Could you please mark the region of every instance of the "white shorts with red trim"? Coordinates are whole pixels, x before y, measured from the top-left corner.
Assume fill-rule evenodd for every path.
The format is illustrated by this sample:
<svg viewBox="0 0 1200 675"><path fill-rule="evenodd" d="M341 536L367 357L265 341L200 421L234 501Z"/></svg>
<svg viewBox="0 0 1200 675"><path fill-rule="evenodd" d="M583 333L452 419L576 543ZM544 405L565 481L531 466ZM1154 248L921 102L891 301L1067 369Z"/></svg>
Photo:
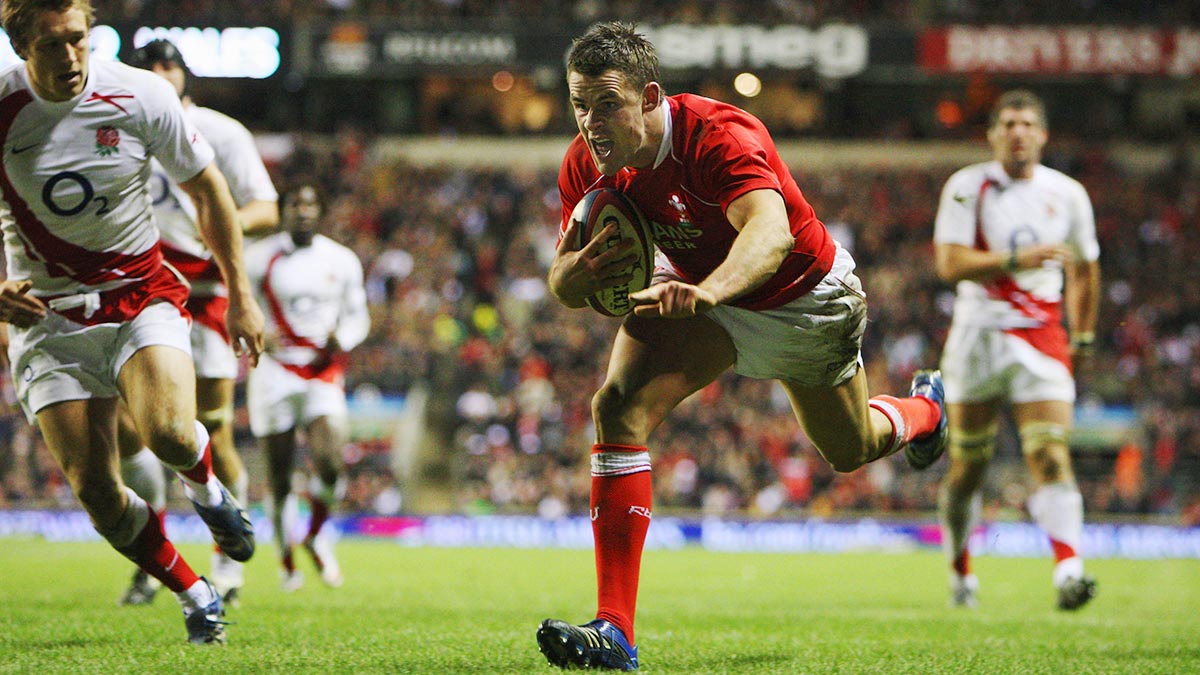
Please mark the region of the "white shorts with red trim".
<svg viewBox="0 0 1200 675"><path fill-rule="evenodd" d="M246 389L249 418L252 434L258 438L284 432L310 423L320 417L345 418L347 414L346 395L342 384L319 379L307 379L287 369L267 354L262 354L257 366L248 372Z"/></svg>
<svg viewBox="0 0 1200 675"><path fill-rule="evenodd" d="M209 326L198 322L193 322L190 334L190 340L197 378L206 379L237 379L239 365L238 358L233 349L222 334Z"/></svg>
<svg viewBox="0 0 1200 675"><path fill-rule="evenodd" d="M9 356L18 399L29 421L33 424L37 412L48 405L65 401L118 396L117 381L120 370L133 354L144 347L159 345L177 348L190 356L189 322L172 303L157 302L148 306L130 321L122 323L103 323L87 326L72 321L52 311L41 321L26 330L9 325L10 337Z"/></svg>
<svg viewBox="0 0 1200 675"><path fill-rule="evenodd" d="M831 271L812 291L782 306L764 310L750 310L721 304L705 314L730 335L737 353L734 371L744 376L762 379L780 379L806 386L836 386L852 378L862 365L860 351L867 318L867 304L860 280L854 273L855 264L849 253L839 245ZM654 283L680 278L661 255L656 261Z"/></svg>
<svg viewBox="0 0 1200 675"><path fill-rule="evenodd" d="M1062 361L1039 350L1027 340L997 328L975 326L953 322L947 338L940 363L947 401L951 403L978 403L1001 400L1016 403L1047 401L1075 402L1075 387L1072 374Z"/></svg>

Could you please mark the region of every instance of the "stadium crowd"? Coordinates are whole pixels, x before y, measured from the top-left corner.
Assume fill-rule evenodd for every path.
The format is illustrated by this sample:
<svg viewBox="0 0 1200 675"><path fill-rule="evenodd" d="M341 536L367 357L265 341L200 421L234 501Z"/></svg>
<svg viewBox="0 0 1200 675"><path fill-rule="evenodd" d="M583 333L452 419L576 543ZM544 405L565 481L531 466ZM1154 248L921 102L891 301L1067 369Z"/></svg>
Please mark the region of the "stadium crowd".
<svg viewBox="0 0 1200 675"><path fill-rule="evenodd" d="M370 337L352 354L347 390L402 397L418 388L428 392L427 424L459 512L584 513L588 503L587 449L592 441L590 397L600 380L616 321L587 310L566 310L549 296L544 280L554 246L559 207L554 171L413 166L375 152L371 139L346 133L330 152L299 137L289 157L271 167L278 186L314 177L333 193L333 236L357 252L365 266L373 325ZM1055 153L1047 161L1081 179L1093 198L1103 251L1104 293L1097 354L1081 382L1080 407L1125 406L1136 411L1142 423L1104 448L1076 451L1079 478L1089 514L1156 514L1188 524L1200 524L1200 279L1193 273L1200 254L1200 170L1182 159L1160 175L1129 175L1097 149ZM681 406L653 436L656 509L728 514L829 516L934 509L939 469L914 474L897 455L851 474L834 474L799 430L782 391L774 384L727 375ZM871 328L863 350L873 391L903 391L915 368L935 364L947 326L951 291L932 272L930 240L938 193L950 169L914 170L858 168L807 172L799 166L798 183L838 239L853 250L869 299ZM12 387L5 372L0 423L0 508L73 504L73 498L39 439L13 406ZM386 441L362 439L345 449L351 478L345 508L392 513L401 507ZM984 497L990 513L1016 515L1024 506L1022 461L1013 439L1001 445ZM245 430L245 407L238 407L239 428Z"/></svg>

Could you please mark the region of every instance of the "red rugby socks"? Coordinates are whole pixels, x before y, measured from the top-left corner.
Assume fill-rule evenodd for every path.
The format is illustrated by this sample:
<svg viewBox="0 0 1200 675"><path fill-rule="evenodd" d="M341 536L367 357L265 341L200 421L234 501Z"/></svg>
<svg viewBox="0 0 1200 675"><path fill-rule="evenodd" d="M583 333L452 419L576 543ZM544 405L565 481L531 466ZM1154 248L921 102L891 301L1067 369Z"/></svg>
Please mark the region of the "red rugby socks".
<svg viewBox="0 0 1200 675"><path fill-rule="evenodd" d="M160 581L173 592L182 592L194 584L199 578L165 536L161 516L150 509L147 504L130 489L125 487L128 503L121 518L111 531L100 532L117 550L143 570Z"/></svg>
<svg viewBox="0 0 1200 675"><path fill-rule="evenodd" d="M931 433L940 421L941 411L938 404L922 396L900 398L888 395L881 395L870 398L869 403L870 407L882 413L892 425L892 435L889 443L879 457L887 456L896 452L913 439Z"/></svg>
<svg viewBox="0 0 1200 675"><path fill-rule="evenodd" d="M606 444L595 444L592 451L591 515L595 547L598 594L597 617L609 621L621 629L631 645L635 644L634 621L642 552L651 517L652 491L651 469L647 447Z"/></svg>

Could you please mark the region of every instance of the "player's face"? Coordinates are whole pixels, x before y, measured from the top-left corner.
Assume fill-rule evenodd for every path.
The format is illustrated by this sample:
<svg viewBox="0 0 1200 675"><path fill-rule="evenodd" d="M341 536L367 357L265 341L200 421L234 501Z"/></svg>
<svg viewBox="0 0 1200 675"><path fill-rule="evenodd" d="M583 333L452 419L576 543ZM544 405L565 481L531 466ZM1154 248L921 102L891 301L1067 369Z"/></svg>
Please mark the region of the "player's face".
<svg viewBox="0 0 1200 675"><path fill-rule="evenodd" d="M312 187L302 187L291 194L285 202L282 209L281 218L284 229L291 233L294 241L299 244L308 244L319 229L322 215L322 208L319 196Z"/></svg>
<svg viewBox="0 0 1200 675"><path fill-rule="evenodd" d="M618 71L610 70L599 76L589 77L574 71L568 73L568 85L571 103L579 131L587 144L596 167L603 175L612 176L626 166L639 167L650 166L657 154L657 150L648 139L645 116L659 105L661 91L657 82L640 89L627 85L625 76Z"/></svg>
<svg viewBox="0 0 1200 675"><path fill-rule="evenodd" d="M1042 150L1047 140L1048 135L1039 114L1035 109L1025 108L1007 108L1000 111L994 124L988 132L988 137L996 159L1007 165L1031 165L1040 162Z"/></svg>
<svg viewBox="0 0 1200 675"><path fill-rule="evenodd" d="M153 63L151 70L165 79L175 88L177 95L182 96L184 90L186 79L186 75L182 67L173 62L164 62Z"/></svg>
<svg viewBox="0 0 1200 675"><path fill-rule="evenodd" d="M49 101L66 101L80 94L86 84L89 52L87 19L83 11L74 7L65 11L43 11L35 22L31 40L25 54L27 72L36 94Z"/></svg>

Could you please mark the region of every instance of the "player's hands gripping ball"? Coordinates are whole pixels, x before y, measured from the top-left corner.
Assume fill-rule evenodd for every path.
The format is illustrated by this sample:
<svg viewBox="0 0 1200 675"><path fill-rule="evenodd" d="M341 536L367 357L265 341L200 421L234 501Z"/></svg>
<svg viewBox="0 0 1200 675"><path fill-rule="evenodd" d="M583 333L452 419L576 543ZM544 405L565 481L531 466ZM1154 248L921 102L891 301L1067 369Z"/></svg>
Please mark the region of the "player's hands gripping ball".
<svg viewBox="0 0 1200 675"><path fill-rule="evenodd" d="M629 262L618 270L613 284L598 291L586 299L587 304L595 310L609 316L623 316L634 308L629 295L649 287L652 278L654 266L653 238L649 226L634 203L620 191L610 188L601 188L587 193L576 206L570 218L579 224L573 227L577 236L575 247L582 252L600 254L615 248L622 248L629 251L619 259Z"/></svg>

